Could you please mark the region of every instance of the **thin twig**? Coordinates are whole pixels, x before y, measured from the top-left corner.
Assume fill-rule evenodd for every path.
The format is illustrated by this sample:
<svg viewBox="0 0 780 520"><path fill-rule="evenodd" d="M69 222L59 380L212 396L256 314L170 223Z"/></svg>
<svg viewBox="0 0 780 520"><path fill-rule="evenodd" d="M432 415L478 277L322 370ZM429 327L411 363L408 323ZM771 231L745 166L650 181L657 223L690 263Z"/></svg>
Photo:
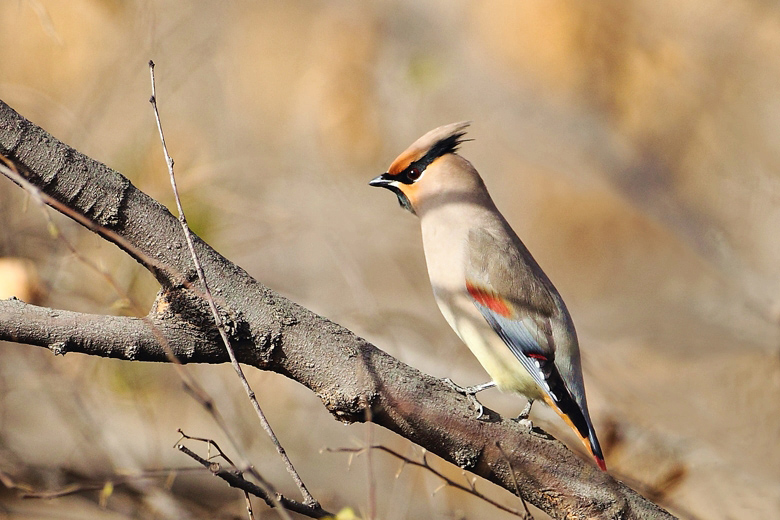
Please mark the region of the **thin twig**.
<svg viewBox="0 0 780 520"><path fill-rule="evenodd" d="M186 467L184 468L173 468L127 473L116 473L103 480L69 484L57 489L44 491L36 489L28 484L18 482L10 475L4 472L0 472L0 481L6 488L19 490L23 499L49 499L72 495L82 492L103 490L108 484L115 486L124 485L140 480L147 480L161 478L170 479L171 474L187 472L200 471L200 468Z"/></svg>
<svg viewBox="0 0 780 520"><path fill-rule="evenodd" d="M254 520L255 518L250 497L250 495L247 491L243 491L246 503L246 507L249 520Z"/></svg>
<svg viewBox="0 0 780 520"><path fill-rule="evenodd" d="M203 286L208 303L221 337L224 343L232 364L256 412L263 428L270 438L287 469L302 494L305 504L313 507L320 505L310 493L281 445L257 400L254 392L249 384L237 359L210 289L195 249L191 232L188 226L178 192L173 167L175 163L168 152L157 104L156 90L154 72L154 62L149 61L152 90L150 101L153 107L158 129L174 195L176 202L179 218L199 279Z"/></svg>
<svg viewBox="0 0 780 520"><path fill-rule="evenodd" d="M235 487L244 491L265 501L268 505L273 507L277 502L281 503L285 509L314 518L324 518L329 516L333 516L333 514L321 508L319 505L313 506L289 499L278 493L273 496L269 496L265 490L259 486L243 478L240 472L231 471L223 468L217 463L202 458L183 445L178 445L177 448L183 453L189 456L202 465L207 468L216 476L226 481L231 487Z"/></svg>
<svg viewBox="0 0 780 520"><path fill-rule="evenodd" d="M326 448L326 451L337 453L359 454L371 450L378 450L389 454L401 460L406 464L422 468L432 473L444 481L444 485L448 485L472 495L488 503L501 510L522 518L524 518L524 513L518 510L504 505L488 497L476 490L473 482L468 482L468 486L454 481L431 466L427 460L427 451L423 450L422 462L414 460L383 445L373 445L368 447L358 448Z"/></svg>
<svg viewBox="0 0 780 520"><path fill-rule="evenodd" d="M368 481L367 489L368 497L367 512L366 516L368 520L374 520L376 517L376 485L374 471L373 459L371 449L366 454L367 477ZM373 435L372 408L365 402L364 404L366 428L366 445L369 446L373 445ZM362 398L367 401L367 399L364 395Z"/></svg>
<svg viewBox="0 0 780 520"><path fill-rule="evenodd" d="M533 516L529 510L525 500L520 494L520 490L516 474L514 468L511 463L511 460L501 446L500 442L496 441L496 445L500 453L505 460L509 469L515 489L515 493L521 501L525 512L524 520L533 520Z"/></svg>
<svg viewBox="0 0 780 520"><path fill-rule="evenodd" d="M184 433L182 429L177 430L181 435L183 439L195 440L206 443L210 449L212 445L217 451L220 457L221 457L232 466L236 467L230 458L229 458L215 441L211 439L190 436ZM250 520L254 520L254 512L252 506L249 491L243 490L246 504L247 514ZM263 489L269 489L271 488L270 484L263 480ZM238 476L243 476L243 473L238 470ZM178 448L179 444L180 446L181 439L176 444ZM275 506L278 499L273 502ZM208 460L212 460L213 457L209 457Z"/></svg>

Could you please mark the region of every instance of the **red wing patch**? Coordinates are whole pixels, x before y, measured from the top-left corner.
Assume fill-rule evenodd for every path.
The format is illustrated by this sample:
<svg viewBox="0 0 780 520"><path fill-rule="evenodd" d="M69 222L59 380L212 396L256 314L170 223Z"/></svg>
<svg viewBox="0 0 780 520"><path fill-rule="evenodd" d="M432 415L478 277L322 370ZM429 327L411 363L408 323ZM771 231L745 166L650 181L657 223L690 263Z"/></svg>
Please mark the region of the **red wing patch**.
<svg viewBox="0 0 780 520"><path fill-rule="evenodd" d="M527 353L526 355L529 357L539 360L544 361L548 361L548 358L542 354L536 353Z"/></svg>
<svg viewBox="0 0 780 520"><path fill-rule="evenodd" d="M504 317L510 317L511 311L509 307L505 301L491 292L474 286L467 282L466 286L467 290L472 298L479 304Z"/></svg>

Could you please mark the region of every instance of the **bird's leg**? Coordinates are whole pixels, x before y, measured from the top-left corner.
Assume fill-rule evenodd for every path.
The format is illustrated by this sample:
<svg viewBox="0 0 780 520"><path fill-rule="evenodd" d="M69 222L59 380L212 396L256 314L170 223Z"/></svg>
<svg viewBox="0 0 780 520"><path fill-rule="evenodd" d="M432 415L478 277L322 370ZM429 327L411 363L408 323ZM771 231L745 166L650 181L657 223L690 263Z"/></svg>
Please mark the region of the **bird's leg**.
<svg viewBox="0 0 780 520"><path fill-rule="evenodd" d="M522 421L526 419L528 419L532 406L534 402L534 399L530 398L528 398L528 400L527 404L517 417L517 421Z"/></svg>
<svg viewBox="0 0 780 520"><path fill-rule="evenodd" d="M532 420L528 419L534 400L534 399L528 397L528 401L525 407L520 413L515 420L520 424L527 426L529 431L533 431L533 425Z"/></svg>
<svg viewBox="0 0 780 520"><path fill-rule="evenodd" d="M462 387L456 384L449 378L444 378L443 382L448 386L457 392L468 397L477 411L477 420L483 416L484 410L483 406L475 397L476 393L489 388L496 386L496 382L490 381L482 384L466 387Z"/></svg>

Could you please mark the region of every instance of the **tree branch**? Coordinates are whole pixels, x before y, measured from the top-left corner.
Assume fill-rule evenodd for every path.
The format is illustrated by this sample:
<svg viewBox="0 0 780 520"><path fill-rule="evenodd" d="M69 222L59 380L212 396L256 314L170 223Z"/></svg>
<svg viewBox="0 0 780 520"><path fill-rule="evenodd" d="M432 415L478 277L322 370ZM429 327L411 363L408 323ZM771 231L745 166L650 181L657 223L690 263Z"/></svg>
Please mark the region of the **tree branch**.
<svg viewBox="0 0 780 520"><path fill-rule="evenodd" d="M274 507L276 499L286 509L313 518L321 518L332 517L332 514L320 507L319 504L311 505L298 502L279 495L275 497L270 497L264 489L253 483L247 480L238 472L225 469L218 463L204 459L193 452L183 445L178 444L177 449L190 457L209 470L216 476L226 481L231 487L235 487L264 500L269 506Z"/></svg>
<svg viewBox="0 0 780 520"><path fill-rule="evenodd" d="M510 467L514 469L520 496L556 518L672 518L665 511L571 452L559 441L530 433L512 420L503 420L488 409L484 418L477 421L467 399L440 382L395 359L344 328L272 292L195 236L195 247L236 350L239 361L292 378L312 390L335 417L344 422L359 422L369 415L373 421L457 465L514 492L516 486ZM203 297L187 287L196 277L178 221L167 209L137 189L120 174L65 145L25 119L0 101L0 152L16 164L23 176L31 183L73 211L100 226L99 234L123 248L152 272L163 287L153 310L145 320L84 315L33 307L9 300L0 305L0 338L50 347L49 338L61 338L65 345L81 345L84 353L141 360L166 360L148 332L158 330L182 362L219 362L228 361ZM106 331L89 337L81 320L91 320L90 325ZM76 341L68 335L74 325L84 341ZM514 447L505 457L497 446ZM127 356L133 344L137 346L134 357ZM137 334L122 337L123 328Z"/></svg>
<svg viewBox="0 0 780 520"><path fill-rule="evenodd" d="M10 341L49 348L56 356L73 352L132 361L169 362L171 353L182 363L222 363L228 361L228 357L222 346L200 330L154 315L144 318L98 315L51 309L29 304L14 298L0 301L0 340Z"/></svg>

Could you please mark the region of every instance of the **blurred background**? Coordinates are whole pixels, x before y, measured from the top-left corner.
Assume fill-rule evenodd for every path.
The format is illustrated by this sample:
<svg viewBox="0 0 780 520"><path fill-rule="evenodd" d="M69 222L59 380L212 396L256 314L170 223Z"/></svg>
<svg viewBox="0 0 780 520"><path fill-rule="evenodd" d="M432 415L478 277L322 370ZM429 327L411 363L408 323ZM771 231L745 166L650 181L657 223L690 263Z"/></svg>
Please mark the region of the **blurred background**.
<svg viewBox="0 0 780 520"><path fill-rule="evenodd" d="M5 1L0 8L0 99L66 143L119 171L149 195L174 208L151 107L148 60L155 60L159 104L189 223L205 240L272 289L351 329L419 370L465 384L483 383L486 375L442 319L430 292L416 218L400 210L392 194L366 186L410 143L434 126L461 120L474 121L461 152L480 170L498 205L561 291L579 328L589 402L611 472L682 517L706 519L780 518L780 60L780 6L759 0L653 2L642 0L516 2L511 0L186 2L139 0ZM183 391L180 378L171 366L120 362L73 354L56 358L44 349L2 343L0 353L0 512L5 518L246 518L243 496L207 473L187 470L195 464L173 448L179 427L190 435L213 438L234 454L208 414ZM363 446L369 438L418 459L420 450L379 428L337 424L308 390L278 375L250 369L247 373L274 428L313 494L331 511L350 506L366 518L512 518L507 514L451 488L426 471L413 469L382 453L354 458L322 449ZM132 301L147 310L158 288L149 274L117 249L52 211L53 226L20 188L0 177L0 293L48 306L93 313L136 314ZM213 398L257 469L286 495L298 496L229 366L188 367ZM116 486L49 500L22 500L12 484L52 491L86 481L99 489L108 479ZM533 420L578 450L562 421L538 405ZM525 400L491 391L480 400L503 414L517 415ZM517 498L481 480L477 489L511 507L520 508ZM462 481L461 471L431 457L433 465ZM277 518L258 501L259 518Z"/></svg>

